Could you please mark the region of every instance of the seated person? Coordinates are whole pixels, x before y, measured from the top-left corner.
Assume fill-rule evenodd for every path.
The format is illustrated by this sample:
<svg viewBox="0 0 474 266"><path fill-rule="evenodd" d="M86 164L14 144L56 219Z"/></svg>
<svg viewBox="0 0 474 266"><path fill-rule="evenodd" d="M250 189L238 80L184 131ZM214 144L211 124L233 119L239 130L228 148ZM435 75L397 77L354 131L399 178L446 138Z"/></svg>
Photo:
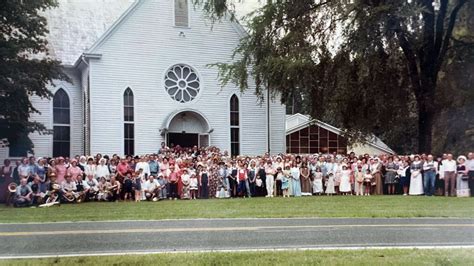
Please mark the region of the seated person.
<svg viewBox="0 0 474 266"><path fill-rule="evenodd" d="M71 203L76 202L77 196L77 189L76 184L73 180L71 175L66 175L64 180L61 185L61 195L62 193L61 201L66 203L70 202Z"/></svg>
<svg viewBox="0 0 474 266"><path fill-rule="evenodd" d="M151 200L156 201L158 200L157 195L159 195L160 188L160 184L159 183L154 177L155 176L150 176L148 180L146 181L143 189L144 189L145 196L146 200L150 201Z"/></svg>
<svg viewBox="0 0 474 266"><path fill-rule="evenodd" d="M39 176L35 176L33 180L29 185L32 191L32 204L37 206L43 203L43 200L46 194L41 191L41 179Z"/></svg>
<svg viewBox="0 0 474 266"><path fill-rule="evenodd" d="M110 182L108 182L108 185L107 190L109 195L108 196L108 200L111 201L118 201L118 200L120 196L121 185L119 181L116 180L116 176L115 175L111 175L113 176L110 176Z"/></svg>
<svg viewBox="0 0 474 266"><path fill-rule="evenodd" d="M108 182L107 181L105 177L100 177L100 181L98 185L98 190L97 199L100 201L107 201L109 197L109 193L108 188L110 188L110 183Z"/></svg>
<svg viewBox="0 0 474 266"><path fill-rule="evenodd" d="M27 183L27 178L22 178L20 181L20 185L17 187L15 196L14 201L14 206L17 207L26 207L31 205L32 203L33 192L32 192L31 188Z"/></svg>
<svg viewBox="0 0 474 266"><path fill-rule="evenodd" d="M95 179L93 175L91 174L92 175L88 175L85 182L84 183L84 190L85 196L87 201L93 201L97 199L97 197L99 190L99 182Z"/></svg>

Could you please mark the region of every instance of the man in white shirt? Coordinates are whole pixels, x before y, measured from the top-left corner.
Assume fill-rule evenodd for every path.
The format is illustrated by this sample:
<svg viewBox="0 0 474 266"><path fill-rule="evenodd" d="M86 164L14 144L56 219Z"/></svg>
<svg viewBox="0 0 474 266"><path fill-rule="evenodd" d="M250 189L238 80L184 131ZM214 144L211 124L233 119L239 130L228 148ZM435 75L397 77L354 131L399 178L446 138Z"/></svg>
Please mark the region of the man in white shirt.
<svg viewBox="0 0 474 266"><path fill-rule="evenodd" d="M442 162L444 174L445 188L445 196L455 196L456 188L456 162L457 161L453 160L453 156L451 153L447 155L447 159Z"/></svg>
<svg viewBox="0 0 474 266"><path fill-rule="evenodd" d="M474 154L473 152L469 152L468 155L468 159L466 163L466 167L468 171L469 181L469 186L471 193L471 197L473 197L474 195Z"/></svg>
<svg viewBox="0 0 474 266"><path fill-rule="evenodd" d="M148 180L145 182L144 187L144 191L147 202L148 201L152 200L155 201L159 199L155 196L159 195L160 185L158 181L156 180L155 180L154 176L150 176Z"/></svg>
<svg viewBox="0 0 474 266"><path fill-rule="evenodd" d="M146 178L150 176L151 174L149 164L147 159L144 155L143 157L141 157L139 162L136 164L135 168L135 172L138 172L139 169L143 169L143 173L144 173Z"/></svg>
<svg viewBox="0 0 474 266"><path fill-rule="evenodd" d="M429 154L423 165L424 174L424 189L425 195L430 196L434 195L435 187L435 182L438 166L438 165L437 161L434 161L433 156Z"/></svg>

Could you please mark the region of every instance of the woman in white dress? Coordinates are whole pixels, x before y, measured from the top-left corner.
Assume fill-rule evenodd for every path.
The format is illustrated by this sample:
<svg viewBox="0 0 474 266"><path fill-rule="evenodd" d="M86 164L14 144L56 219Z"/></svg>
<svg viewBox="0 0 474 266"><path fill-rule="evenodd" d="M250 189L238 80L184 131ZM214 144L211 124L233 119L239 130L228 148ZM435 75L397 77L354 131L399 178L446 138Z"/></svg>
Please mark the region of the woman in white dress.
<svg viewBox="0 0 474 266"><path fill-rule="evenodd" d="M323 186L323 174L320 167L316 167L316 169L314 173L313 188L313 194L316 194L321 195L321 193L324 193Z"/></svg>
<svg viewBox="0 0 474 266"><path fill-rule="evenodd" d="M409 191L409 195L422 195L424 192L423 187L423 183L421 171L424 164L420 161L420 157L417 155L412 163L410 167L411 174Z"/></svg>
<svg viewBox="0 0 474 266"><path fill-rule="evenodd" d="M105 178L108 182L110 179L110 173L109 168L106 164L106 160L105 158L101 158L99 161L99 165L96 166L95 172L95 176L98 181L101 177L105 177Z"/></svg>
<svg viewBox="0 0 474 266"><path fill-rule="evenodd" d="M351 193L351 187L350 180L351 170L348 169L346 165L343 165L342 168L340 180L340 192L344 195L352 194Z"/></svg>

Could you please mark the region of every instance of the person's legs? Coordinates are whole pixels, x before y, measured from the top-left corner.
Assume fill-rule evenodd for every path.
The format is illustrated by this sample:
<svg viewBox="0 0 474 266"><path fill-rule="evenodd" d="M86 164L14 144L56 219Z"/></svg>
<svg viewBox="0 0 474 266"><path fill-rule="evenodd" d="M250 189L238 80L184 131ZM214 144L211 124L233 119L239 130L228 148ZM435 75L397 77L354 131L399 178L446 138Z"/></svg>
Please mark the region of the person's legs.
<svg viewBox="0 0 474 266"><path fill-rule="evenodd" d="M474 171L469 171L468 174L469 178L469 182L470 196L473 197L474 195Z"/></svg>
<svg viewBox="0 0 474 266"><path fill-rule="evenodd" d="M445 196L449 196L449 192L450 192L449 188L450 182L450 172L444 172L444 186Z"/></svg>
<svg viewBox="0 0 474 266"><path fill-rule="evenodd" d="M454 196L456 195L456 176L455 172L450 172L451 174L450 179L450 183L451 189L450 187L451 193L451 195Z"/></svg>

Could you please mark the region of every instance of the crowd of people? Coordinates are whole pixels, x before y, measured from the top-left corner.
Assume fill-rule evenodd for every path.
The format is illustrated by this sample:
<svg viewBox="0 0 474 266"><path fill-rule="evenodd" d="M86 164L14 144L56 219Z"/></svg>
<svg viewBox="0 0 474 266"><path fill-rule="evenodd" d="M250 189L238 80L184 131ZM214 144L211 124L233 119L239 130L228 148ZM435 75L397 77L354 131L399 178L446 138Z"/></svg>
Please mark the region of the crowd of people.
<svg viewBox="0 0 474 266"><path fill-rule="evenodd" d="M36 158L32 156L12 163L8 158L0 169L0 200L17 207L36 206L42 207L65 203L75 203L91 201L152 201L186 199L190 200L214 198L255 197L292 197L322 195L353 195L364 196L388 194L413 195L421 195L470 196L474 182L474 155L471 151L467 156L461 155L456 158L451 154L445 154L436 158L429 154L410 155L406 156L381 154L376 156L349 154L322 154L300 155L289 154L233 157L215 147L197 148L182 148L178 146L169 148L163 144L156 154L120 157L116 155L75 156L74 158Z"/></svg>

